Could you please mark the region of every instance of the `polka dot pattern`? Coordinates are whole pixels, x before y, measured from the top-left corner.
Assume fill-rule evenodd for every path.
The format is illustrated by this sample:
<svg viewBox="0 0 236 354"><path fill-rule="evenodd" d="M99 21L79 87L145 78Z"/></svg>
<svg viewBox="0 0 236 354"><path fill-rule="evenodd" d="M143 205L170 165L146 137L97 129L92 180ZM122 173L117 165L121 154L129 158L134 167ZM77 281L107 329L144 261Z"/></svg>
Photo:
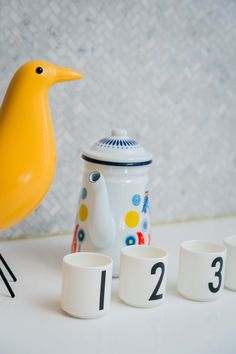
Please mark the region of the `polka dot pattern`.
<svg viewBox="0 0 236 354"><path fill-rule="evenodd" d="M83 229L80 229L78 233L78 240L81 242L83 242L85 237L85 233Z"/></svg>
<svg viewBox="0 0 236 354"><path fill-rule="evenodd" d="M87 189L84 187L82 190L81 196L84 201L87 197Z"/></svg>
<svg viewBox="0 0 236 354"><path fill-rule="evenodd" d="M84 222L85 221L87 220L88 216L88 209L86 205L85 204L81 204L79 211L79 217L80 221Z"/></svg>
<svg viewBox="0 0 236 354"><path fill-rule="evenodd" d="M146 231L148 228L148 221L145 219L144 218L142 225L143 230Z"/></svg>
<svg viewBox="0 0 236 354"><path fill-rule="evenodd" d="M131 235L129 236L127 236L125 242L127 246L134 245L136 244L136 240L135 236Z"/></svg>
<svg viewBox="0 0 236 354"><path fill-rule="evenodd" d="M126 225L130 228L134 228L138 225L139 221L139 214L135 211L130 211L126 214L125 219L125 221Z"/></svg>
<svg viewBox="0 0 236 354"><path fill-rule="evenodd" d="M141 202L141 196L139 194L135 194L132 198L132 204L135 206L139 206Z"/></svg>

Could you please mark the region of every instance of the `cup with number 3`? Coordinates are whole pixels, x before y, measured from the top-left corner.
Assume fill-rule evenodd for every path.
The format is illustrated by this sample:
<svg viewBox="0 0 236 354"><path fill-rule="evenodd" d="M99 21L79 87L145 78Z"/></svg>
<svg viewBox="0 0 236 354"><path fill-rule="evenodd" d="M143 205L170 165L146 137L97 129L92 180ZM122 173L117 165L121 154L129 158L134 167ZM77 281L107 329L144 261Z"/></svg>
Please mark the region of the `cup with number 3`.
<svg viewBox="0 0 236 354"><path fill-rule="evenodd" d="M225 267L226 249L223 245L216 243L200 240L190 240L182 243L180 251L178 281L177 287L180 294L186 298L198 301L211 301L219 298L222 293L224 286L224 275Z"/></svg>

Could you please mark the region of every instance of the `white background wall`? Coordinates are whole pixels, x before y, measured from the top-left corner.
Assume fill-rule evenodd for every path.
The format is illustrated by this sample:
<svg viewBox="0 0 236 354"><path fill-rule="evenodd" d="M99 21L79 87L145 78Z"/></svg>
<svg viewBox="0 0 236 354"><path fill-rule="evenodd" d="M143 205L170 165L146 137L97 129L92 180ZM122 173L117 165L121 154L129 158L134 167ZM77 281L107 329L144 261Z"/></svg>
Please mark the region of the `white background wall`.
<svg viewBox="0 0 236 354"><path fill-rule="evenodd" d="M110 134L112 127L125 127L133 137L154 153L155 158L151 174L152 206L152 221L158 222L224 215L236 213L236 151L235 146L236 124L235 110L236 68L235 62L236 46L236 1L193 0L169 1L146 0L138 1L121 0L117 1L94 0L32 1L0 0L0 98L2 99L10 79L17 68L26 61L39 58L80 70L85 76L83 81L58 85L50 92L50 101L57 143L58 164L56 177L53 186L39 209L30 217L15 227L0 234L13 237L40 232L53 233L73 230L82 169L81 150L96 140Z"/></svg>

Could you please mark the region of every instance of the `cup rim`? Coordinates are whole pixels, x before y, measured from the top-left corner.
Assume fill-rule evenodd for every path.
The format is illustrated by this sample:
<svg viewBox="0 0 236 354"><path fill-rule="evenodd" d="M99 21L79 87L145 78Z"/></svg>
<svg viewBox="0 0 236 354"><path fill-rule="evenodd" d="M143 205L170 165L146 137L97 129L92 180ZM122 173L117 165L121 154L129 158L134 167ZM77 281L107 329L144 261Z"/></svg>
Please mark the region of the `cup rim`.
<svg viewBox="0 0 236 354"><path fill-rule="evenodd" d="M224 244L228 246L230 246L234 248L236 248L236 234L232 234L234 235L230 235L224 238Z"/></svg>
<svg viewBox="0 0 236 354"><path fill-rule="evenodd" d="M63 264L65 264L65 265L73 268L84 269L92 270L97 269L102 269L105 267L112 266L113 264L113 259L109 256L101 253L89 252L73 252L75 253L70 253L64 256L63 259ZM73 262L70 261L74 259L75 258L83 258L87 256L89 256L95 258L102 258L104 259L104 263L103 264L93 265L90 266L90 265L77 264Z"/></svg>
<svg viewBox="0 0 236 354"><path fill-rule="evenodd" d="M132 245L130 246L126 246L121 249L121 254L127 257L135 259L141 261L153 261L166 259L168 257L168 253L163 249L160 248L156 246L140 245ZM136 249L141 250L143 249L148 250L157 250L155 251L162 253L158 255L151 257L140 256L136 254L132 254L131 252Z"/></svg>
<svg viewBox="0 0 236 354"><path fill-rule="evenodd" d="M205 255L207 256L216 254L223 253L226 251L226 247L222 244L208 240L201 239L199 240L193 239L195 240L187 240L181 243L181 249L193 254L198 254ZM200 246L197 250L197 248L190 247L196 245ZM203 246L202 248L201 250L201 246ZM205 246L205 250L204 248ZM212 251L211 249L212 247Z"/></svg>

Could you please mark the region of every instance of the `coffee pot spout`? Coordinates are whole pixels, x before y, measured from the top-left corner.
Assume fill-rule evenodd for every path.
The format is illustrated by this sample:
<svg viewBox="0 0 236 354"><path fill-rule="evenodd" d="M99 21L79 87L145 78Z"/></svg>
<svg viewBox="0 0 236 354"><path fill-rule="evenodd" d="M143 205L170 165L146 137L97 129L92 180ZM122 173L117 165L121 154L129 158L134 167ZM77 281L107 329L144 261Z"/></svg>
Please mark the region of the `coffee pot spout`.
<svg viewBox="0 0 236 354"><path fill-rule="evenodd" d="M90 212L89 232L91 236L91 240L96 247L100 249L104 249L110 246L114 242L115 238L115 224L114 219L111 212L109 198L106 183L102 174L98 171L94 171L89 174L90 189L92 194L92 206Z"/></svg>

